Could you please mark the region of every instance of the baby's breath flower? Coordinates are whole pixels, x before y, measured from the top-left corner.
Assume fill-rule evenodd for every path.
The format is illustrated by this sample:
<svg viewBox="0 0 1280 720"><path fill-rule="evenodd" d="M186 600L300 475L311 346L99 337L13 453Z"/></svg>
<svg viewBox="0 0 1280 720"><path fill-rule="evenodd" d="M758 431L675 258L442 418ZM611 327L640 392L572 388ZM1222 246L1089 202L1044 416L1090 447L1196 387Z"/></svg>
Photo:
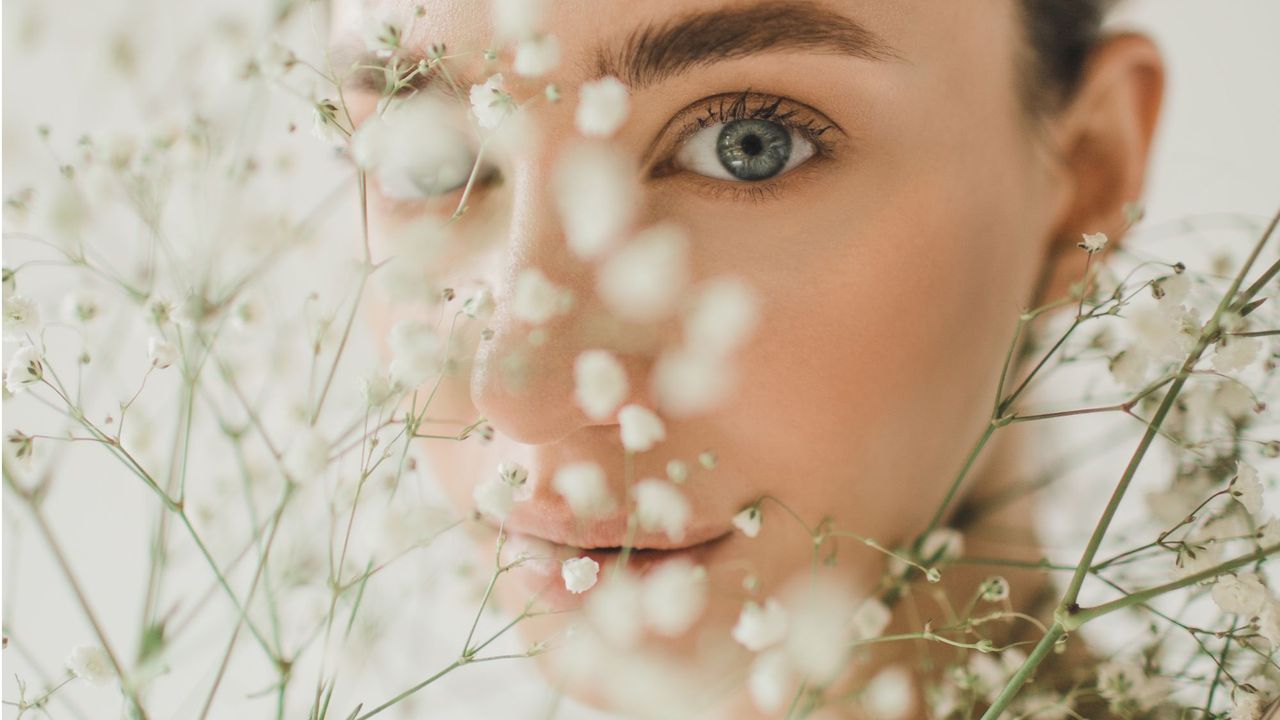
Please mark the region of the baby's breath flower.
<svg viewBox="0 0 1280 720"><path fill-rule="evenodd" d="M463 303L463 312L469 317L476 319L481 319L486 317L491 314L494 308L494 300L491 290L486 286L480 288L470 297Z"/></svg>
<svg viewBox="0 0 1280 720"><path fill-rule="evenodd" d="M338 119L339 108L333 101L326 98L316 102L312 108L312 133L316 138L329 145L341 145L345 139L346 134Z"/></svg>
<svg viewBox="0 0 1280 720"><path fill-rule="evenodd" d="M502 121L516 110L516 104L513 98L504 88L502 74L498 73L489 77L483 84L472 85L470 91L470 104L481 128L491 129L498 127Z"/></svg>
<svg viewBox="0 0 1280 720"><path fill-rule="evenodd" d="M1082 239L1077 245L1090 253L1100 251L1108 241L1108 237L1105 233L1099 232L1098 233L1082 234Z"/></svg>
<svg viewBox="0 0 1280 720"><path fill-rule="evenodd" d="M589 557L583 556L564 560L561 567L561 573L566 589L576 594L584 592L595 585L598 577L599 566L597 562Z"/></svg>
<svg viewBox="0 0 1280 720"><path fill-rule="evenodd" d="M616 509L616 502L609 490L604 470L596 463L588 461L581 461L562 465L553 476L552 488L565 499L575 516L586 519L606 514Z"/></svg>
<svg viewBox="0 0 1280 720"><path fill-rule="evenodd" d="M692 513L689 502L681 492L667 480L651 478L639 481L633 488L636 504L636 517L641 528L646 531L662 530L671 541L679 542L683 537Z"/></svg>
<svg viewBox="0 0 1280 720"><path fill-rule="evenodd" d="M148 357L152 365L160 370L168 367L178 360L179 354L177 347L162 338L153 336L148 339Z"/></svg>
<svg viewBox="0 0 1280 720"><path fill-rule="evenodd" d="M106 651L101 646L94 644L82 644L73 648L65 660L66 667L77 677L98 685L108 684L117 678L115 670Z"/></svg>
<svg viewBox="0 0 1280 720"><path fill-rule="evenodd" d="M646 623L655 633L668 637L676 637L685 633L699 617L706 606L707 595L706 568L683 559L674 559L660 564L645 576L641 595L641 601Z"/></svg>
<svg viewBox="0 0 1280 720"><path fill-rule="evenodd" d="M1273 598L1267 598L1259 615L1258 633L1271 644L1272 649L1280 648L1280 601Z"/></svg>
<svg viewBox="0 0 1280 720"><path fill-rule="evenodd" d="M693 304L684 317L685 342L700 352L725 353L736 349L745 342L758 324L759 300L753 288L741 279L729 275L710 279L699 286Z"/></svg>
<svg viewBox="0 0 1280 720"><path fill-rule="evenodd" d="M910 674L900 666L892 666L881 671L867 684L863 700L863 705L869 716L880 720L899 720L908 716L914 707L915 698Z"/></svg>
<svg viewBox="0 0 1280 720"><path fill-rule="evenodd" d="M983 581L979 589L982 599L988 602L999 602L1008 598L1010 589L1009 582L1004 577L998 576L992 576Z"/></svg>
<svg viewBox="0 0 1280 720"><path fill-rule="evenodd" d="M1097 684L1099 694L1110 703L1113 710L1130 716L1134 711L1145 712L1163 700L1169 689L1167 680L1157 676L1148 676L1141 664L1131 660L1113 660L1105 663L1097 669Z"/></svg>
<svg viewBox="0 0 1280 720"><path fill-rule="evenodd" d="M673 483L680 484L687 480L689 473L688 465L682 460L674 458L667 462L666 469L667 476Z"/></svg>
<svg viewBox="0 0 1280 720"><path fill-rule="evenodd" d="M532 77L543 75L556 67L560 61L560 48L558 40L554 35L547 34L531 37L520 41L517 46L513 66L516 73L521 76Z"/></svg>
<svg viewBox="0 0 1280 720"><path fill-rule="evenodd" d="M774 648L758 655L752 663L747 680L748 691L755 707L763 713L775 713L781 710L792 692L791 688L794 683L793 673L785 651L780 648Z"/></svg>
<svg viewBox="0 0 1280 720"><path fill-rule="evenodd" d="M5 386L10 393L19 393L30 385L41 381L43 377L43 357L39 349L32 345L23 345L13 355L6 371Z"/></svg>
<svg viewBox="0 0 1280 720"><path fill-rule="evenodd" d="M673 416L686 417L708 412L722 403L729 395L737 379L735 366L724 356L685 345L663 351L655 364L650 377L651 387L656 400L663 411Z"/></svg>
<svg viewBox="0 0 1280 720"><path fill-rule="evenodd" d="M625 449L630 452L643 452L649 450L657 443L665 439L666 435L665 426L662 421L654 412L643 406L634 403L623 406L618 412L621 440Z"/></svg>
<svg viewBox="0 0 1280 720"><path fill-rule="evenodd" d="M389 368L390 377L398 387L407 389L415 388L442 372L445 358L444 342L429 324L417 320L401 320L388 333L388 344L393 355Z"/></svg>
<svg viewBox="0 0 1280 720"><path fill-rule="evenodd" d="M852 631L853 639L865 641L879 637L887 628L892 616L889 607L880 599L873 597L868 597L859 604L858 608L854 611L852 621Z"/></svg>
<svg viewBox="0 0 1280 720"><path fill-rule="evenodd" d="M597 291L608 308L619 318L635 322L651 322L663 319L673 311L688 278L687 256L689 243L684 231L671 223L661 223L643 230L610 257L601 268L597 280Z"/></svg>
<svg viewBox="0 0 1280 720"><path fill-rule="evenodd" d="M566 310L571 300L568 290L552 283L542 271L536 268L530 267L523 269L516 279L513 294L512 311L516 318L535 325L544 323L553 316Z"/></svg>
<svg viewBox="0 0 1280 720"><path fill-rule="evenodd" d="M608 76L598 80L585 83L581 86L579 102L575 115L575 125L579 132L586 136L608 137L616 132L626 118L629 111L629 95L625 86L616 77Z"/></svg>
<svg viewBox="0 0 1280 720"><path fill-rule="evenodd" d="M490 10L495 32L499 40L518 39L530 37L540 32L545 22L549 8L549 0L492 0Z"/></svg>
<svg viewBox="0 0 1280 720"><path fill-rule="evenodd" d="M4 319L3 323L5 336L11 338L19 338L31 334L38 334L40 326L40 315L37 303L32 299L23 295L14 294L4 300Z"/></svg>
<svg viewBox="0 0 1280 720"><path fill-rule="evenodd" d="M522 465L515 462L507 461L499 464L497 469L498 477L502 482L513 488L519 488L524 486L527 481L529 473L527 469Z"/></svg>
<svg viewBox="0 0 1280 720"><path fill-rule="evenodd" d="M1231 484L1232 494L1245 508L1250 514L1256 516L1262 511L1263 503L1263 488L1255 468L1241 461L1237 461L1237 468L1236 475Z"/></svg>
<svg viewBox="0 0 1280 720"><path fill-rule="evenodd" d="M556 202L568 246L577 256L586 259L597 257L613 246L632 221L639 191L634 163L627 155L607 144L585 143L572 146L558 159L553 179Z"/></svg>
<svg viewBox="0 0 1280 720"><path fill-rule="evenodd" d="M477 485L473 491L473 499L478 511L502 521L514 506L516 500L514 487L495 476L491 477Z"/></svg>
<svg viewBox="0 0 1280 720"><path fill-rule="evenodd" d="M752 504L735 515L732 520L732 524L745 535L752 538L757 537L761 528L762 514L758 504Z"/></svg>
<svg viewBox="0 0 1280 720"><path fill-rule="evenodd" d="M62 315L67 322L76 323L88 323L98 316L100 309L98 298L94 293L82 288L74 290L63 299L62 308Z"/></svg>
<svg viewBox="0 0 1280 720"><path fill-rule="evenodd" d="M419 200L443 194L460 186L468 179L475 161L459 128L454 122L451 107L444 101L428 94L419 94L391 105L386 112L363 123L351 139L352 156L358 167L374 174L383 193L392 198L403 200Z"/></svg>
<svg viewBox="0 0 1280 720"><path fill-rule="evenodd" d="M620 648L632 647L639 639L643 630L641 598L642 587L640 582L631 572L625 571L612 574L595 589L588 598L584 609L593 626L609 643Z"/></svg>
<svg viewBox="0 0 1280 720"><path fill-rule="evenodd" d="M607 350L594 349L581 352L575 360L574 366L575 388L575 398L578 404L591 419L601 420L607 417L626 399L629 387L626 371L616 357Z"/></svg>
<svg viewBox="0 0 1280 720"><path fill-rule="evenodd" d="M366 404L372 408L377 408L386 404L394 394L394 388L387 374L379 369L372 369L361 376L358 380L360 393Z"/></svg>
<svg viewBox="0 0 1280 720"><path fill-rule="evenodd" d="M1224 575L1218 578L1211 591L1211 595L1215 603L1226 613L1239 614L1245 617L1252 617L1261 611L1264 605L1269 599L1269 595L1260 578L1254 572L1237 575Z"/></svg>
<svg viewBox="0 0 1280 720"><path fill-rule="evenodd" d="M749 599L741 609L738 619L731 631L731 637L752 652L758 652L775 644L782 640L786 633L788 624L788 612L777 599L771 597L766 600L763 606Z"/></svg>
<svg viewBox="0 0 1280 720"><path fill-rule="evenodd" d="M1137 346L1131 346L1110 358L1108 369L1117 383L1128 389L1136 389L1142 387L1146 380L1146 374L1149 361L1146 353Z"/></svg>
<svg viewBox="0 0 1280 720"><path fill-rule="evenodd" d="M1257 337L1241 336L1223 336L1215 346L1215 352L1211 359L1212 366L1221 373L1233 373L1241 370L1253 363L1262 347L1261 341Z"/></svg>
<svg viewBox="0 0 1280 720"><path fill-rule="evenodd" d="M715 452L711 450L704 450L699 454L698 459L699 464L705 469L713 469L716 467L718 460Z"/></svg>

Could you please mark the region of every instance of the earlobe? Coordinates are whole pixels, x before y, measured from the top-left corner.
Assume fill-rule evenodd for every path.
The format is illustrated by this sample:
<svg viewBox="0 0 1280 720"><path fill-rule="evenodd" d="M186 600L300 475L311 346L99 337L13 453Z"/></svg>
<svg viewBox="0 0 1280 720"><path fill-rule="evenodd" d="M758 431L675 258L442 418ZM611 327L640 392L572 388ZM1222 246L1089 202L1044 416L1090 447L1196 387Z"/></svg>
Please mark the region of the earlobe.
<svg viewBox="0 0 1280 720"><path fill-rule="evenodd" d="M1075 247L1084 233L1107 233L1112 248L1121 240L1130 223L1129 204L1139 202L1144 188L1150 152L1163 98L1164 66L1160 53L1151 38L1131 31L1106 36L1091 53L1077 94L1056 123L1055 144L1067 194L1054 224L1036 302L1062 297L1082 277L1086 253Z"/></svg>

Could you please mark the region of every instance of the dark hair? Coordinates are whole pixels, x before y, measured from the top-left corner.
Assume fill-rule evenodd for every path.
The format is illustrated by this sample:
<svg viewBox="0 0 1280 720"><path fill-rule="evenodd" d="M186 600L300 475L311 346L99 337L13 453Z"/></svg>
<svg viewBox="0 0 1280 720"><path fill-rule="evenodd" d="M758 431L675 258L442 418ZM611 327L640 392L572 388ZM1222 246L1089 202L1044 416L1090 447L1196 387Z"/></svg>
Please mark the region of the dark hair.
<svg viewBox="0 0 1280 720"><path fill-rule="evenodd" d="M1103 18L1118 0L1015 0L1024 30L1024 56L1019 64L1019 88L1021 98L1029 115L1039 117L1056 114L1073 98L1079 86L1087 58L1100 37Z"/></svg>

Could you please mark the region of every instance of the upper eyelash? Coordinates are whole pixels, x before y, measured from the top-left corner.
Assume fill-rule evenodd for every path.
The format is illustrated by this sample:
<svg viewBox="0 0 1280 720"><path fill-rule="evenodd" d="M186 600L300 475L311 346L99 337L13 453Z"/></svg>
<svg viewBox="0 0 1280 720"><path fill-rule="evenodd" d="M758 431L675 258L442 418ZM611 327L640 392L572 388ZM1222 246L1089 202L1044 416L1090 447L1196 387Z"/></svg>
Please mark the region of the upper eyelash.
<svg viewBox="0 0 1280 720"><path fill-rule="evenodd" d="M796 131L813 143L819 153L830 152L830 143L821 138L822 134L837 127L833 124L822 124L813 117L808 117L802 122L792 119L801 112L797 106L779 113L779 107L787 100L782 97L754 94L748 89L735 94L715 96L706 100L719 101L704 106L704 114L696 117L697 129L704 129L713 124L745 119L760 119L771 120ZM681 140L692 134L681 132ZM754 101L758 103L754 108L749 105Z"/></svg>

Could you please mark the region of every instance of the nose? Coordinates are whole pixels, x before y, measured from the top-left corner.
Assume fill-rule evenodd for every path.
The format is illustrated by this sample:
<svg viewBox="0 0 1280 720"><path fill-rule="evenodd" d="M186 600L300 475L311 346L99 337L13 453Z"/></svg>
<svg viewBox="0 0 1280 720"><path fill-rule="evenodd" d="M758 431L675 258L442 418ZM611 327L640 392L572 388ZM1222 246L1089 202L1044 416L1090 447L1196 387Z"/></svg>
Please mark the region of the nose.
<svg viewBox="0 0 1280 720"><path fill-rule="evenodd" d="M566 243L556 202L553 178L556 148L548 147L508 160L509 223L494 295L496 304L488 327L492 334L478 346L470 378L471 399L476 408L499 433L524 444L548 444L564 438L582 427L615 423L613 413L600 420L589 417L575 401L574 363L579 354L592 348L612 351L626 371L628 394L621 404L636 402L652 407L647 380L662 329L655 327L638 327L615 320L600 301L595 290L597 261L579 258ZM517 286L522 275L535 269L571 296L568 308L539 323L528 322L517 308Z"/></svg>

